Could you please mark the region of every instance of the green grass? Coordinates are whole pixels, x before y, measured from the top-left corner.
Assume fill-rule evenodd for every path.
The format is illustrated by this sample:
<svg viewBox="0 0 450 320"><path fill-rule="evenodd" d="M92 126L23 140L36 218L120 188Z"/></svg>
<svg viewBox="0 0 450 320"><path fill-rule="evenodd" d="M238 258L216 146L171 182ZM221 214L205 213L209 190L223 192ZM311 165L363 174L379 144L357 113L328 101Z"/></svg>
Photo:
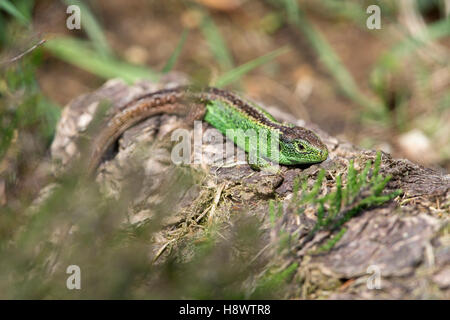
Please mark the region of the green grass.
<svg viewBox="0 0 450 320"><path fill-rule="evenodd" d="M293 263L284 269L274 272L270 270L266 271L266 272L258 282L254 292L252 293L251 298L254 299L263 298L267 296L267 292L274 292L278 291L284 287L284 286L292 276L294 276L299 267L298 263Z"/></svg>
<svg viewBox="0 0 450 320"><path fill-rule="evenodd" d="M105 35L101 26L98 20L89 7L85 2L77 0L62 0L62 2L68 6L71 5L75 5L79 7L81 15L81 27L86 33L90 39L93 46L98 54L105 56L113 56L113 52L109 45Z"/></svg>
<svg viewBox="0 0 450 320"><path fill-rule="evenodd" d="M36 69L41 62L41 49L38 49L33 52L23 57L20 62L14 63L8 68L2 71L2 81L0 81L0 96L3 97L0 101L0 160L4 157L10 146L14 136L22 133L32 133L37 134L36 138L47 146L50 144L60 115L60 107L51 101L46 97L41 92L35 76Z"/></svg>
<svg viewBox="0 0 450 320"><path fill-rule="evenodd" d="M244 75L248 73L252 70L262 65L264 65L271 61L277 57L288 52L290 48L286 47L282 47L267 54L259 57L241 65L240 66L229 71L223 74L215 81L214 85L218 87L223 87L235 82L239 79Z"/></svg>
<svg viewBox="0 0 450 320"><path fill-rule="evenodd" d="M213 19L210 16L205 10L201 10L203 17L200 27L205 39L208 44L211 51L224 71L233 68L234 64L232 56L226 44L226 43Z"/></svg>
<svg viewBox="0 0 450 320"><path fill-rule="evenodd" d="M380 113L384 108L380 101L377 101L363 93L357 85L351 74L343 64L340 59L321 32L311 23L299 6L297 0L282 0L281 2L284 6L289 23L291 24L304 34L310 45L314 48L320 60L334 78L337 85L341 90L343 94L368 111L374 113Z"/></svg>
<svg viewBox="0 0 450 320"><path fill-rule="evenodd" d="M446 54L435 54L432 47L427 47L428 42L438 46L440 41L449 37L450 31L450 19L444 18L443 1L418 1L418 15L425 13L431 8L440 10L441 18L427 23L421 35L409 35L398 19L401 3L394 1L381 1L377 3L382 9L382 30L368 30L365 24L368 15L364 10L373 2L367 1L357 2L353 1L321 0L309 3L293 0L265 0L273 7L283 14L288 25L302 35L314 51L320 62L333 79L333 83L344 96L360 108L361 112L355 112L354 121L362 124L368 134L381 128L399 133L405 132L415 128L423 131L427 130L424 124L430 121L423 118L425 114L430 120L442 117L439 101L445 100L445 92L434 91L432 75L436 76L438 69L445 71L449 64ZM363 90L361 85L355 81L354 77L320 30L312 21L313 15L317 20L332 19L337 23L345 21L349 29L356 26L369 37L382 44L392 43L390 47L378 58L367 79L371 91ZM446 149L437 127L433 135L434 148L440 150ZM448 166L448 152L441 152L440 159L441 165ZM376 145L391 140L384 137L380 138L375 135L371 138ZM428 54L433 63L423 58L423 53ZM422 55L417 55L418 51L423 49ZM396 32L389 32L392 28Z"/></svg>
<svg viewBox="0 0 450 320"><path fill-rule="evenodd" d="M163 68L161 72L164 74L167 73L173 69L181 53L185 43L188 35L188 31L184 30L176 47L174 51L167 61Z"/></svg>
<svg viewBox="0 0 450 320"><path fill-rule="evenodd" d="M129 83L133 83L141 79L145 79L157 81L159 74L151 70L147 67L135 65L110 57L106 57L100 54L93 48L89 42L68 37L60 37L48 40L44 46L47 51L58 58L90 72L104 79L120 78Z"/></svg>
<svg viewBox="0 0 450 320"><path fill-rule="evenodd" d="M21 11L17 9L15 5L8 0L2 0L0 3L0 10L3 10L15 18L20 24L24 25L28 25L30 21L29 17L23 14Z"/></svg>
<svg viewBox="0 0 450 320"><path fill-rule="evenodd" d="M401 65L405 59L427 44L424 40L416 36L408 36L406 39L396 44L385 53L379 59L371 73L371 78L372 84L375 88L379 88L381 85L380 83L387 74L395 73ZM450 35L450 19L443 20L440 20L428 26L427 27L424 33L426 41L435 41L441 39ZM444 65L449 65L449 61L440 61Z"/></svg>

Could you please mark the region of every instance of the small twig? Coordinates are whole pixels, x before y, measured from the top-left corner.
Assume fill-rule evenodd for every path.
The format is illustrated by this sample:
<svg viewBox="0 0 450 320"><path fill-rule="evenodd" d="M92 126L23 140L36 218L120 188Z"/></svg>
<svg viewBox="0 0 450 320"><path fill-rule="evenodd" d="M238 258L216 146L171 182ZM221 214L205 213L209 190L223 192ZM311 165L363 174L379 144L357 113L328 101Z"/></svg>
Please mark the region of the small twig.
<svg viewBox="0 0 450 320"><path fill-rule="evenodd" d="M179 238L175 238L167 242L160 248L155 256L152 261L154 264L156 261L165 250L169 244L170 244Z"/></svg>
<svg viewBox="0 0 450 320"><path fill-rule="evenodd" d="M200 221L206 214L211 208L213 206L208 206L195 220L196 223L199 223Z"/></svg>
<svg viewBox="0 0 450 320"><path fill-rule="evenodd" d="M412 201L421 198L418 196L414 196L416 197L412 197L404 199L400 202L401 207L402 206Z"/></svg>
<svg viewBox="0 0 450 320"><path fill-rule="evenodd" d="M210 214L208 218L208 225L211 225L215 216L215 212L218 202L219 204L220 197L222 193L225 186L225 183L222 183L219 187L215 196L211 209Z"/></svg>
<svg viewBox="0 0 450 320"><path fill-rule="evenodd" d="M269 243L261 249L249 262L248 265L250 265L259 258L260 255L269 248L272 244L273 243Z"/></svg>
<svg viewBox="0 0 450 320"><path fill-rule="evenodd" d="M27 54L31 52L46 42L46 41L47 40L43 39L36 44L22 53L10 59L3 61L0 62L0 65L9 64L14 62L20 59Z"/></svg>

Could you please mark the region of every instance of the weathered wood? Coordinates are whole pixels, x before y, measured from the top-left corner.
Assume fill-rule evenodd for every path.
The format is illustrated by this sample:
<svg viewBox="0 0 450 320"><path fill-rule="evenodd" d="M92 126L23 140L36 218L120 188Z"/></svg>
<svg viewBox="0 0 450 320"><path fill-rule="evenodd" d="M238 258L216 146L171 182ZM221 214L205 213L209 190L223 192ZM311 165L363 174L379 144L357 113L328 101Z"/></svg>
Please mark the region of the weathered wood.
<svg viewBox="0 0 450 320"><path fill-rule="evenodd" d="M292 234L296 242L291 244L291 253L282 257L285 263L298 261L299 267L287 297L306 298L328 297L335 298L450 298L450 242L449 227L450 175L423 167L402 159L394 159L388 154L382 155L381 173L394 176L386 188L393 189L401 188L405 193L398 201L366 211L346 223L347 232L330 252L312 256L308 250L326 235L322 231L302 247L297 246L316 220L314 212L307 212L299 217L287 205L292 194L293 182L298 175L306 176L312 185L321 167L327 170L327 187L330 191L335 185L335 176L347 172L349 161L353 159L358 170L362 169L366 161L375 159L375 151L361 149L330 136L318 127L293 118L275 109L268 109L277 119L299 124L316 131L327 145L330 151L329 159L321 164L303 168L283 167L280 174L274 175L254 171L245 163L235 166L214 166L203 161L191 166L175 166L171 160L170 132L184 126L184 121L176 116L163 115L151 118L128 130L120 140L118 150L111 153L110 158L100 166L97 179L106 194L114 196L121 192L127 180L133 179L137 170L142 181L140 190L133 196L135 208L131 221L136 222L152 217L155 206L169 212L165 225L176 226L191 221L226 221L235 208L244 208L245 214L257 216L267 229L269 247L279 241L279 230L283 229ZM143 83L130 87L117 80L111 80L98 90L73 100L64 111L52 147L52 157L58 165L55 170L60 173L77 154L76 140L86 129L100 100L108 99L115 109L142 93L182 83L182 76L170 76L159 84ZM275 198L284 202L283 217L275 227L268 224L268 201ZM368 288L373 267L381 273L381 290ZM222 147L222 144L204 143L201 151L208 153ZM166 194L173 183L183 187L181 192ZM276 254L274 249L268 249L263 254L268 260ZM169 240L168 235L161 234L159 249ZM203 124L203 130L214 129ZM161 207L168 202L174 206Z"/></svg>

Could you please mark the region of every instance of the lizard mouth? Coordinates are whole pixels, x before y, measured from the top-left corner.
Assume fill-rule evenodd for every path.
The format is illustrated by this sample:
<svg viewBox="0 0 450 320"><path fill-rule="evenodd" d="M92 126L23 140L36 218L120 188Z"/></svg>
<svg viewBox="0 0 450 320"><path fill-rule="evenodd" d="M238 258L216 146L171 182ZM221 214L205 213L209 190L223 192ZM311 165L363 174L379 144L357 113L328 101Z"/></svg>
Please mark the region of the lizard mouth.
<svg viewBox="0 0 450 320"><path fill-rule="evenodd" d="M324 149L326 150L322 150L320 153L320 157L321 161L325 161L328 157L328 149Z"/></svg>
<svg viewBox="0 0 450 320"><path fill-rule="evenodd" d="M308 154L302 154L305 156L301 159L295 158L290 158L289 160L281 164L294 165L303 165L319 163L325 161L328 157L328 152L329 151L326 150L322 151L318 151L314 153L312 152Z"/></svg>
<svg viewBox="0 0 450 320"><path fill-rule="evenodd" d="M325 149L319 150L315 150L315 152L311 152L309 153L309 157L306 155L305 159L302 160L297 162L297 164L310 164L319 163L325 161L328 157L328 150L326 147Z"/></svg>

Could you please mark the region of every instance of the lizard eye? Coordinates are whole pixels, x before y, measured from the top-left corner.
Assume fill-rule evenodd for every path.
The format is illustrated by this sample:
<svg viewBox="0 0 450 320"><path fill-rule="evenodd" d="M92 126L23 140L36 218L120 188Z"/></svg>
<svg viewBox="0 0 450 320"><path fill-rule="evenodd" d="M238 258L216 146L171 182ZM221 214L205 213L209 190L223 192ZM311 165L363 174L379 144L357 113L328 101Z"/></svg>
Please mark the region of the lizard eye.
<svg viewBox="0 0 450 320"><path fill-rule="evenodd" d="M297 142L296 145L297 150L299 151L303 151L305 150L305 146L299 142Z"/></svg>

